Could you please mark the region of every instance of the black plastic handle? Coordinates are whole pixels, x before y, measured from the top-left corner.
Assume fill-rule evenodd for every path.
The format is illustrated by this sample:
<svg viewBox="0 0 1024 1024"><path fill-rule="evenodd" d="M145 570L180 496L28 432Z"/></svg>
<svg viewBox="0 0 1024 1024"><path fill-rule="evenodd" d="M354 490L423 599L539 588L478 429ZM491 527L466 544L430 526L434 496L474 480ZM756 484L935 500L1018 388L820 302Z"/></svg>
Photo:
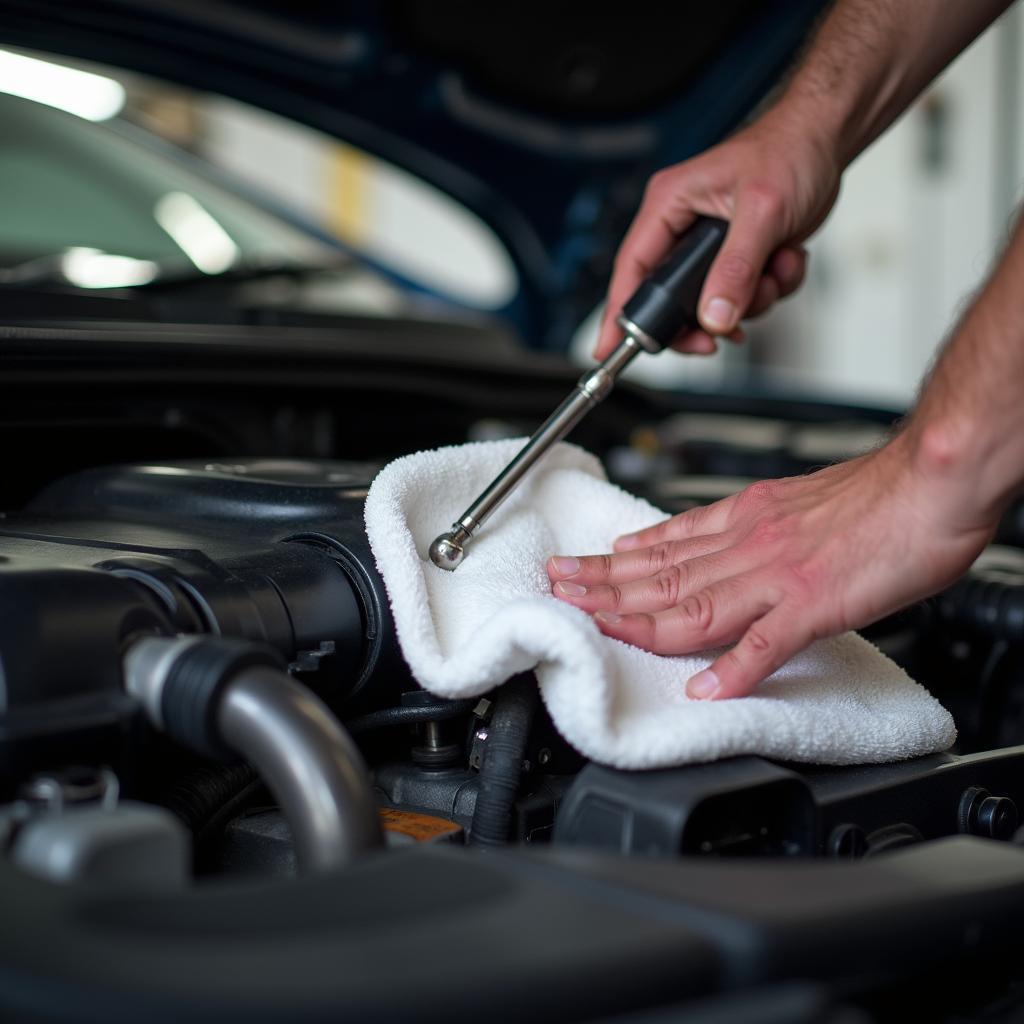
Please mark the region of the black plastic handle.
<svg viewBox="0 0 1024 1024"><path fill-rule="evenodd" d="M654 270L622 308L621 318L629 322L623 326L635 325L643 335L635 335L639 343L648 351L660 351L669 345L683 332L698 326L698 304L702 288L710 267L724 240L728 227L726 220L700 216L681 237L673 252Z"/></svg>

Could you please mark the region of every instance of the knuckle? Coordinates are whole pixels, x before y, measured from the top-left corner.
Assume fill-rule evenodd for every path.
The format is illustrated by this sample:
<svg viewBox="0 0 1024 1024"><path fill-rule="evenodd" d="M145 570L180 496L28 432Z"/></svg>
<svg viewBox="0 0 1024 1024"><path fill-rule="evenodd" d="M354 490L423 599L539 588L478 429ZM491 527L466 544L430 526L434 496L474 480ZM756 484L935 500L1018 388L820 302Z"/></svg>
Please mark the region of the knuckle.
<svg viewBox="0 0 1024 1024"><path fill-rule="evenodd" d="M718 263L717 269L720 276L728 282L735 285L746 286L750 285L759 273L759 268L755 267L753 261L745 254L734 250L723 253Z"/></svg>
<svg viewBox="0 0 1024 1024"><path fill-rule="evenodd" d="M776 496L776 486L774 481L770 480L764 480L753 483L749 489L756 498L770 500Z"/></svg>
<svg viewBox="0 0 1024 1024"><path fill-rule="evenodd" d="M760 659L766 658L771 652L773 648L771 638L761 629L756 626L752 626L747 632L745 639L747 648Z"/></svg>
<svg viewBox="0 0 1024 1024"><path fill-rule="evenodd" d="M621 607L623 602L623 592L620 586L613 584L609 585L607 594L608 598L608 602L612 608L617 609Z"/></svg>
<svg viewBox="0 0 1024 1024"><path fill-rule="evenodd" d="M781 191L773 182L762 179L756 179L748 183L744 191L744 205L757 217L763 219L771 219L777 217L783 208L783 199Z"/></svg>
<svg viewBox="0 0 1024 1024"><path fill-rule="evenodd" d="M740 497L745 504L757 508L761 508L770 503L777 497L777 491L775 482L770 480L762 480L752 484L743 491Z"/></svg>
<svg viewBox="0 0 1024 1024"><path fill-rule="evenodd" d="M795 598L803 600L810 598L818 591L822 578L822 572L818 567L808 562L803 562L788 566L785 571L786 588Z"/></svg>
<svg viewBox="0 0 1024 1024"><path fill-rule="evenodd" d="M699 592L685 598L679 605L680 614L687 627L700 635L705 635L710 632L714 621L715 607L711 595L706 592Z"/></svg>
<svg viewBox="0 0 1024 1024"><path fill-rule="evenodd" d="M645 190L645 196L658 197L671 187L673 177L672 168L664 168L651 175L647 183Z"/></svg>
<svg viewBox="0 0 1024 1024"><path fill-rule="evenodd" d="M654 575L660 573L671 564L670 551L670 547L665 541L654 545L647 549L645 553L645 567L650 575Z"/></svg>
<svg viewBox="0 0 1024 1024"><path fill-rule="evenodd" d="M656 592L656 598L666 608L674 606L678 600L681 589L681 580L682 574L679 566L673 566L655 578Z"/></svg>

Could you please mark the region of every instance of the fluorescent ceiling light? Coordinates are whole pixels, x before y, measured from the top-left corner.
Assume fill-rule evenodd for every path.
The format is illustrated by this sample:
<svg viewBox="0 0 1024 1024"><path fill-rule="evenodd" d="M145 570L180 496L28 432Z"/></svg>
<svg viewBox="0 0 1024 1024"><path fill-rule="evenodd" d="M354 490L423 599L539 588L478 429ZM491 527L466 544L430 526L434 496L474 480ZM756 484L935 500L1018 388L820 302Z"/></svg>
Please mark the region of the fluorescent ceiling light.
<svg viewBox="0 0 1024 1024"><path fill-rule="evenodd" d="M104 121L114 116L123 108L126 98L125 89L119 82L107 77L6 51L0 49L0 91L54 107L92 121Z"/></svg>
<svg viewBox="0 0 1024 1024"><path fill-rule="evenodd" d="M67 250L61 259L61 271L67 280L78 287L87 288L101 288L124 287L146 284L156 278L159 268L155 262L124 256L109 254L97 249L84 247L72 247Z"/></svg>
<svg viewBox="0 0 1024 1024"><path fill-rule="evenodd" d="M182 192L173 192L165 195L157 203L154 210L155 219L200 271L209 274L216 274L227 270L239 256L239 248L217 220L192 196Z"/></svg>

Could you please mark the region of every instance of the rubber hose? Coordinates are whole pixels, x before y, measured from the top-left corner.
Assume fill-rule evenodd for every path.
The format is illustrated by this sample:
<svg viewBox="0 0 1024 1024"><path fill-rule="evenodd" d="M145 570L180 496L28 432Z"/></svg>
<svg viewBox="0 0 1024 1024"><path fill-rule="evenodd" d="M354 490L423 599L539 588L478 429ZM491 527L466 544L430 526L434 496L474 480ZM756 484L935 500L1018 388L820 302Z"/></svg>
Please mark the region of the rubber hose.
<svg viewBox="0 0 1024 1024"><path fill-rule="evenodd" d="M1024 640L1024 586L982 578L966 576L935 599L939 617L956 625L968 627L984 636L1019 644Z"/></svg>
<svg viewBox="0 0 1024 1024"><path fill-rule="evenodd" d="M223 808L231 803L258 779L255 770L244 764L214 766L201 768L174 782L162 798L161 803L178 816L195 836L203 834L220 815Z"/></svg>
<svg viewBox="0 0 1024 1024"><path fill-rule="evenodd" d="M477 847L490 848L507 844L511 825L512 811L519 788L524 756L538 702L536 682L532 674L516 677L505 685L496 699L493 713L487 728L485 754L479 777L479 788L468 843Z"/></svg>
<svg viewBox="0 0 1024 1024"><path fill-rule="evenodd" d="M193 834L193 855L197 868L206 863L204 859L211 851L211 844L221 837L229 824L252 807L269 801L270 797L262 781L250 766L243 764L214 766L197 770L174 783L158 802L181 818Z"/></svg>
<svg viewBox="0 0 1024 1024"><path fill-rule="evenodd" d="M381 728L415 724L427 721L438 721L453 718L469 712L480 702L478 698L438 702L417 706L403 706L381 709L347 721L343 724L350 734L355 735Z"/></svg>
<svg viewBox="0 0 1024 1024"><path fill-rule="evenodd" d="M371 779L357 746L323 702L279 667L276 653L227 638L155 637L140 638L125 654L125 689L142 703L151 722L182 744L202 752L237 756L251 764L281 807L291 830L300 871L330 871L346 865L352 858L383 841Z"/></svg>

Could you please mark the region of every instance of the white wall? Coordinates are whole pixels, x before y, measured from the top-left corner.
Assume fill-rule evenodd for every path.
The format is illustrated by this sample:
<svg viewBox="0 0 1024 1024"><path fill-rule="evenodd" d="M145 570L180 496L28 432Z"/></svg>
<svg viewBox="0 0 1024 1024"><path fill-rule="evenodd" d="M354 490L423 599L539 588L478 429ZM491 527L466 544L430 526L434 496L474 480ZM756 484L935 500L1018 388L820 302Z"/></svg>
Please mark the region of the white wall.
<svg viewBox="0 0 1024 1024"><path fill-rule="evenodd" d="M983 277L1005 236L1015 199L1024 125L1015 125L1014 143L1009 148L1001 119L1006 100L1020 95L1022 84L1012 65L1023 38L1019 12L1015 7L942 75L921 100L847 172L837 208L812 244L811 274L805 288L765 323L765 339L780 366L811 389L898 403L909 403L937 348ZM937 110L944 123L938 140L943 157L937 165L928 159L930 132Z"/></svg>
<svg viewBox="0 0 1024 1024"><path fill-rule="evenodd" d="M344 240L415 281L482 308L498 308L510 300L516 291L515 269L501 242L481 220L444 194L403 171L312 130L244 105L213 97L202 104L202 147L204 156L327 227Z"/></svg>

